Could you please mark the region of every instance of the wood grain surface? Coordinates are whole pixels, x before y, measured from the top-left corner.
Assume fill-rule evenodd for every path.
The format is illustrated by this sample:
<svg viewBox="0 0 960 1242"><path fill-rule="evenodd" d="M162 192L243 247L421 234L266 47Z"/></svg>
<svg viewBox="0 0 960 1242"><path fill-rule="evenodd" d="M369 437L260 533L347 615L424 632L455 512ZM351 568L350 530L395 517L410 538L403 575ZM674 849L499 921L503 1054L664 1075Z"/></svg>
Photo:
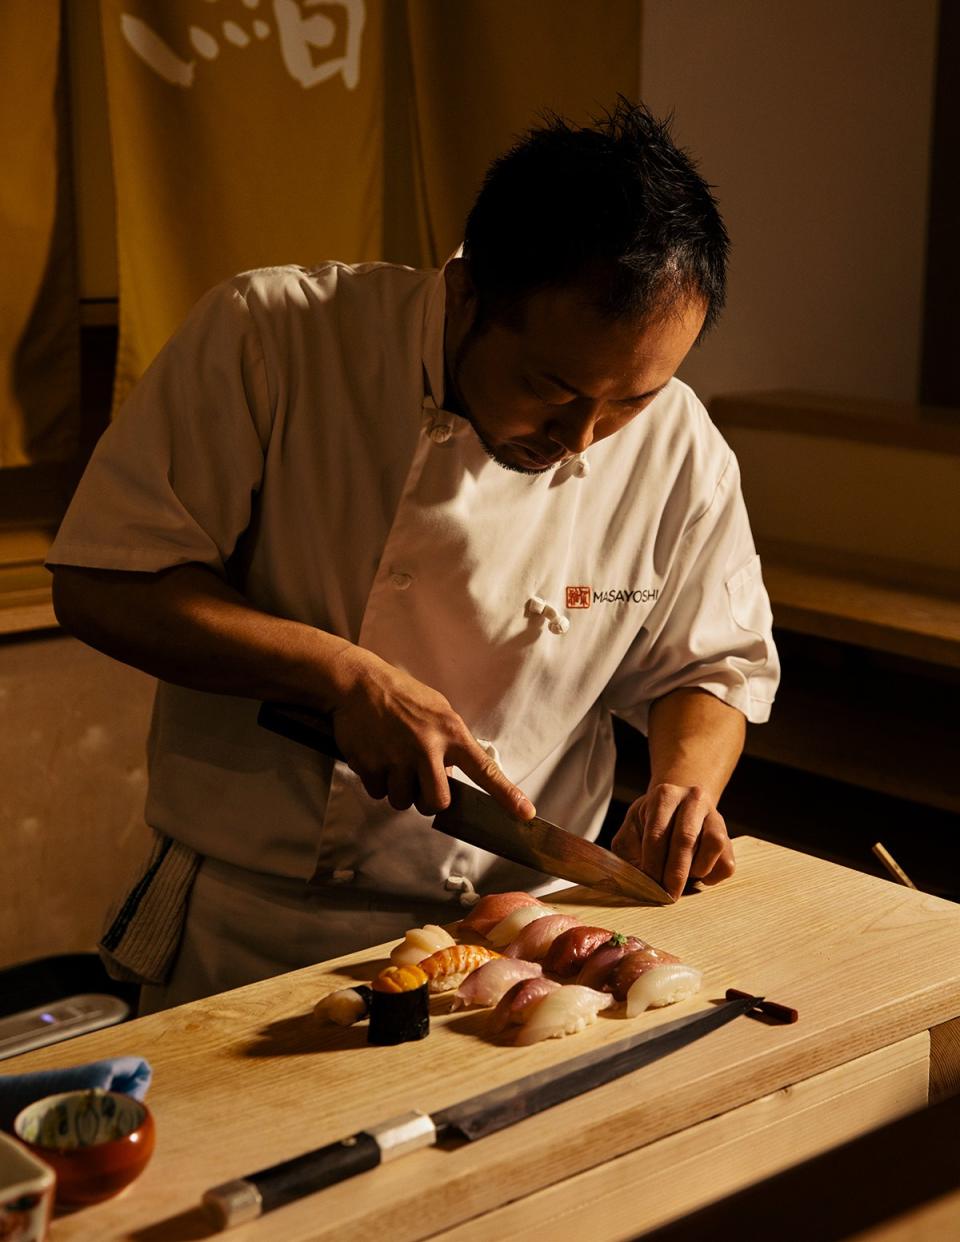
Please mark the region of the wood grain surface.
<svg viewBox="0 0 960 1242"><path fill-rule="evenodd" d="M799 1010L800 1022L784 1028L741 1019L665 1060L473 1145L419 1152L232 1231L233 1239L415 1239L442 1231L653 1142L960 1016L960 910L953 904L754 839L739 838L736 877L665 908L630 908L577 888L551 900L613 930L639 934L704 969L704 989L696 1000L631 1021L652 1025L710 1004L730 986L756 991ZM5 1062L5 1072L78 1063L120 1053L146 1056L156 1071L148 1101L157 1121L157 1152L142 1178L121 1197L54 1222L52 1242L89 1238L166 1242L210 1236L197 1206L204 1189L273 1164L414 1108L431 1111L623 1036L627 1019L610 1016L576 1037L522 1048L494 1045L484 1037L485 1012L448 1014L443 998L435 999L433 1029L427 1041L393 1048L367 1048L363 1025L344 1030L320 1026L310 1012L317 997L344 983L371 978L386 950L382 947L230 992Z"/></svg>

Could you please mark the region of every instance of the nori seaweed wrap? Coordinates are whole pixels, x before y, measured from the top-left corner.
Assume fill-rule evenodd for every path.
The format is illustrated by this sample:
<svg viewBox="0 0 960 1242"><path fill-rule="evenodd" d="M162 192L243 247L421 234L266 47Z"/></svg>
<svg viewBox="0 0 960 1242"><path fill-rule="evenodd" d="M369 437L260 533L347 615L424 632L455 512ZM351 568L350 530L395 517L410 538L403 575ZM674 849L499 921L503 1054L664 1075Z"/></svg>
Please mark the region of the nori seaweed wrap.
<svg viewBox="0 0 960 1242"><path fill-rule="evenodd" d="M429 1032L429 998L428 981L425 972L415 965L389 966L373 980L367 1043L378 1045L392 1045L424 1038Z"/></svg>

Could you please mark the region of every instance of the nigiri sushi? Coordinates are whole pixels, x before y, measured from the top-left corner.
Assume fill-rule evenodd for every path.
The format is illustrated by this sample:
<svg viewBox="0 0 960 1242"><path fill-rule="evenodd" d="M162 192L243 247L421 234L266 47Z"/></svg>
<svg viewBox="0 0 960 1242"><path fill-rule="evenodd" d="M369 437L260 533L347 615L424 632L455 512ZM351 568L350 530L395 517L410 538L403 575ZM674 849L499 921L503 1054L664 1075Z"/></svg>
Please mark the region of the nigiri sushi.
<svg viewBox="0 0 960 1242"><path fill-rule="evenodd" d="M498 957L485 963L469 975L460 986L453 999L453 1007L458 1008L470 1005L483 1006L495 1006L506 991L519 981L542 975L542 968L540 964L502 957Z"/></svg>
<svg viewBox="0 0 960 1242"><path fill-rule="evenodd" d="M578 1032L595 1021L600 1011L614 1004L612 995L574 984L562 986L525 1011L523 1024L516 1038L517 1044L527 1045L548 1038L560 1037Z"/></svg>
<svg viewBox="0 0 960 1242"><path fill-rule="evenodd" d="M580 921L572 915L547 915L533 921L523 928L516 939L504 950L504 955L529 961L541 960L546 954L556 937L569 928L578 925Z"/></svg>
<svg viewBox="0 0 960 1242"><path fill-rule="evenodd" d="M682 963L669 963L655 966L641 974L630 987L626 996L627 1007L626 1011L627 1017L633 1017L651 1007L660 1007L687 999L699 991L702 983L702 973L694 968Z"/></svg>
<svg viewBox="0 0 960 1242"><path fill-rule="evenodd" d="M619 1002L625 1000L630 987L641 975L659 965L679 963L679 958L667 951L649 947L626 954L614 967L604 986L604 990L610 991Z"/></svg>
<svg viewBox="0 0 960 1242"><path fill-rule="evenodd" d="M476 945L454 945L439 950L420 961L418 965L428 977L430 993L444 992L456 989L468 975L488 961L500 957L499 953L485 947Z"/></svg>
<svg viewBox="0 0 960 1242"><path fill-rule="evenodd" d="M371 988L365 984L350 988L342 988L327 994L314 1007L315 1016L342 1026L349 1026L367 1016L369 1012L372 994Z"/></svg>
<svg viewBox="0 0 960 1242"><path fill-rule="evenodd" d="M391 962L398 965L409 964L417 964L424 958L440 949L452 946L456 943L453 937L439 925L429 924L406 931L403 941L394 947L390 954Z"/></svg>
<svg viewBox="0 0 960 1242"><path fill-rule="evenodd" d="M598 948L609 940L612 934L609 929L586 925L576 925L565 930L553 940L543 960L543 970L561 977L567 977L577 973L585 960Z"/></svg>
<svg viewBox="0 0 960 1242"><path fill-rule="evenodd" d="M487 933L486 938L494 948L500 949L511 943L528 924L538 919L558 912L549 906L535 904L519 907L510 913Z"/></svg>
<svg viewBox="0 0 960 1242"><path fill-rule="evenodd" d="M610 939L594 951L584 963L575 981L579 985L590 987L596 990L607 990L605 986L616 964L627 954L649 947L646 942L638 937L615 933Z"/></svg>
<svg viewBox="0 0 960 1242"><path fill-rule="evenodd" d="M550 993L559 989L563 986L558 982L541 975L520 981L512 986L502 997L493 1011L488 1030L491 1035L498 1035L510 1024L523 1022L523 1012Z"/></svg>
<svg viewBox="0 0 960 1242"><path fill-rule="evenodd" d="M472 931L484 936L496 925L515 909L531 905L542 906L538 899L525 892L516 892L493 893L481 897L469 914L461 922L460 927L461 931Z"/></svg>

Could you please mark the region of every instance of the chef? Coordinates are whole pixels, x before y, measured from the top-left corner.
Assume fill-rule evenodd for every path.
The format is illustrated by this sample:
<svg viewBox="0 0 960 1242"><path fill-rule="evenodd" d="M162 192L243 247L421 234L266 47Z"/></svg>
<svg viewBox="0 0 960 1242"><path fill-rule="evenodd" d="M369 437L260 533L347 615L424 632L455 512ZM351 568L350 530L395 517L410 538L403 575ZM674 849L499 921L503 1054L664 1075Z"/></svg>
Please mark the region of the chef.
<svg viewBox="0 0 960 1242"><path fill-rule="evenodd" d="M630 808L613 847L677 895L691 875L711 885L733 873L733 853L717 803L742 749L746 721L766 720L779 676L768 604L742 498L735 458L676 371L723 306L727 235L707 185L648 110L621 102L606 120L582 129L553 119L493 163L467 221L463 250L438 273L378 263L248 271L208 292L155 360L98 446L50 553L57 616L68 632L160 679L150 735L146 818L156 841L144 871L119 907L101 946L115 973L144 982L144 1012L210 994L398 936L412 923L453 920L482 892L521 888L548 892L549 879L433 831L430 816L449 802L447 774L456 768L520 820L538 813L587 838L597 835L612 792L614 713L647 733L653 773L648 791ZM346 763L333 763L256 725L262 700L301 704L329 715Z"/></svg>

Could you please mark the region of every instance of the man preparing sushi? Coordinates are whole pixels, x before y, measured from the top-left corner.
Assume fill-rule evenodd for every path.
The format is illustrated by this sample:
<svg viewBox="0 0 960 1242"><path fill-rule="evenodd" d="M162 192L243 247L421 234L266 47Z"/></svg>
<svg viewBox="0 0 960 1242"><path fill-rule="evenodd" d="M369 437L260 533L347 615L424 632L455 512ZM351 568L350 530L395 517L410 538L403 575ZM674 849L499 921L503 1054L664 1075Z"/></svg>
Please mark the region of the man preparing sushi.
<svg viewBox="0 0 960 1242"><path fill-rule="evenodd" d="M481 892L546 886L544 878L433 831L429 817L448 802L447 772L456 767L520 819L537 812L584 836L597 835L613 789L613 712L648 733L652 782L628 813L613 848L677 894L691 875L713 884L733 873L732 851L717 803L742 749L746 720L766 720L778 678L770 615L732 455L692 392L673 376L723 306L728 239L707 185L649 112L622 102L605 121L582 129L557 121L531 132L492 166L467 221L463 251L438 273L378 264L274 268L244 274L207 293L150 368L99 445L51 552L56 612L66 630L160 679L151 734L147 820L157 837L152 861L103 940L118 969L145 981L144 1010L175 1004L399 936L413 923L451 921ZM332 763L256 725L261 700L301 704L328 714L347 764Z"/></svg>

